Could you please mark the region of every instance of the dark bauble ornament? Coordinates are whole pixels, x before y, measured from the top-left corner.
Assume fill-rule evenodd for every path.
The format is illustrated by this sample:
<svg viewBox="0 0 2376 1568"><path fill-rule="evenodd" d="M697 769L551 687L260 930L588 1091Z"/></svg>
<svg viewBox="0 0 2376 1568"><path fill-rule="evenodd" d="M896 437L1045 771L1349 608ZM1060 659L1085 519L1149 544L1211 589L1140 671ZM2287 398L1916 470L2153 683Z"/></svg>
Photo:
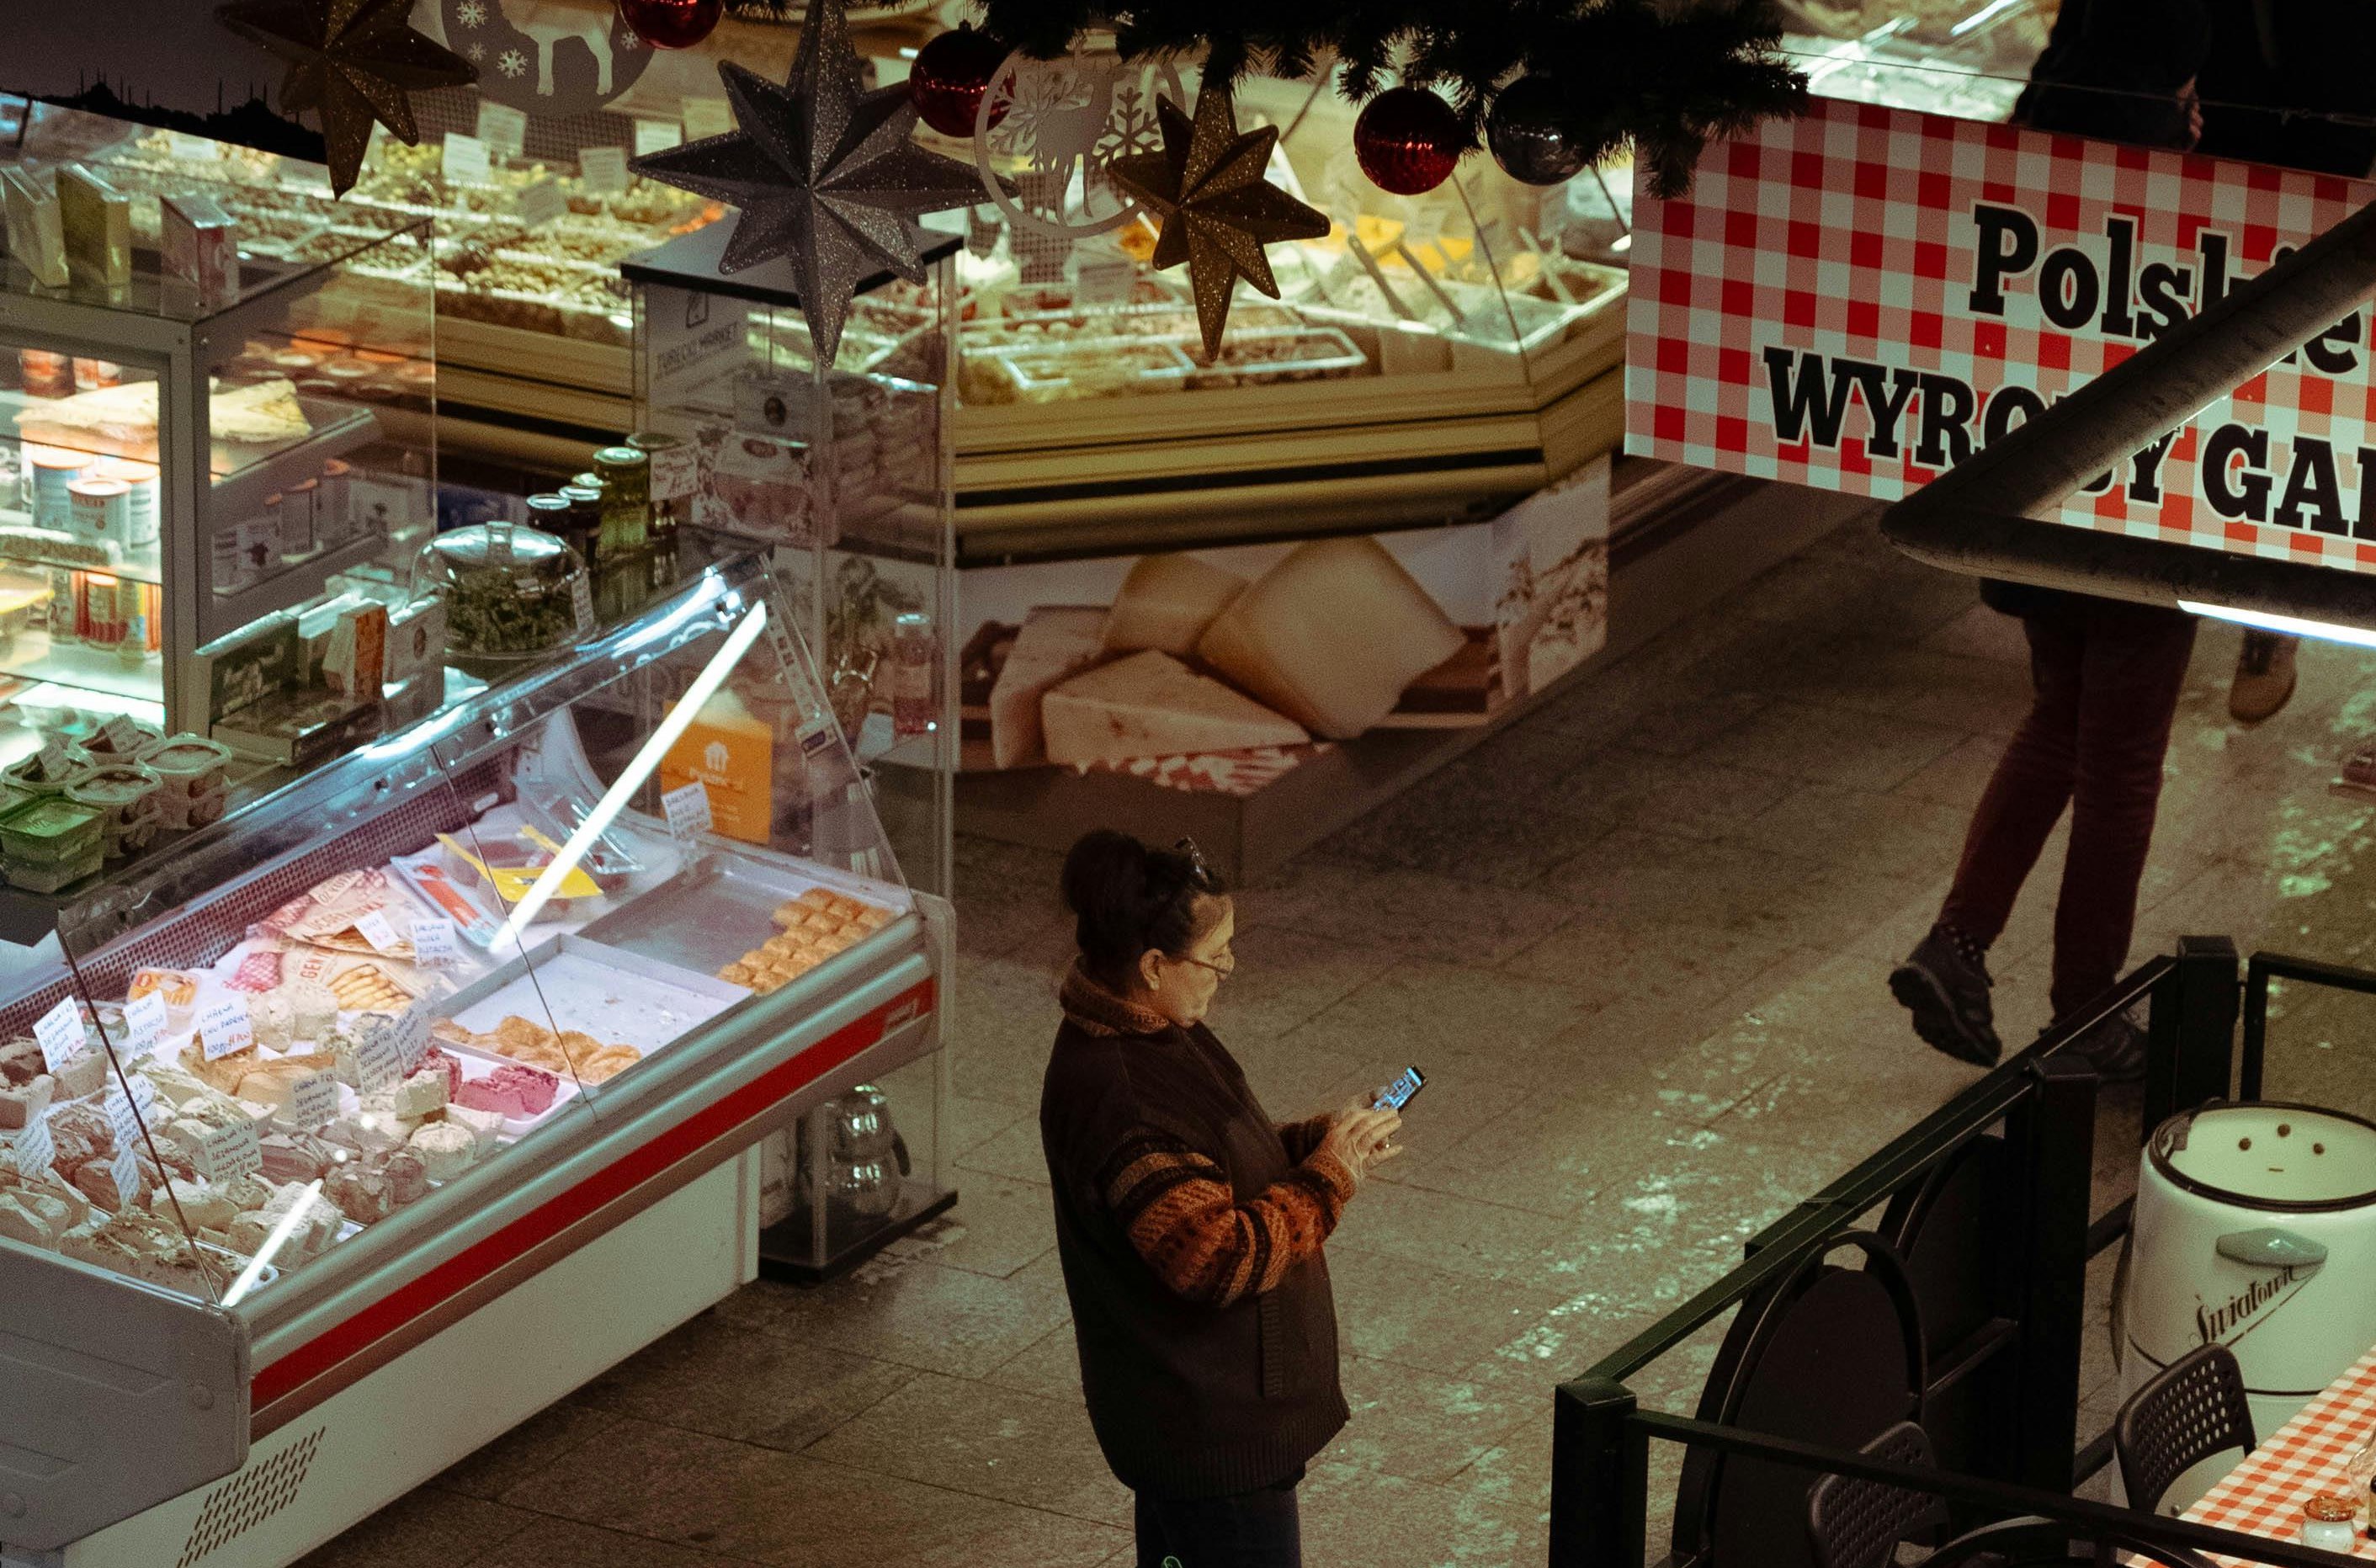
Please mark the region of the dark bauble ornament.
<svg viewBox="0 0 2376 1568"><path fill-rule="evenodd" d="M1486 141L1500 168L1514 178L1532 185L1561 185L1582 171L1589 160L1588 151L1563 126L1564 92L1546 76L1527 75L1511 83L1494 96L1486 123Z"/></svg>
<svg viewBox="0 0 2376 1568"><path fill-rule="evenodd" d="M1360 169L1372 183L1391 194L1410 196L1432 191L1452 174L1465 144L1457 116L1450 104L1431 90L1400 86L1375 96L1361 111L1354 130L1354 146Z"/></svg>
<svg viewBox="0 0 2376 1568"><path fill-rule="evenodd" d="M920 49L911 65L909 79L911 96L923 123L945 137L970 138L974 134L981 103L1010 51L990 34L968 27L960 27L934 37ZM994 128L1006 115L1004 104L994 112L989 125Z"/></svg>
<svg viewBox="0 0 2376 1568"><path fill-rule="evenodd" d="M619 0L620 17L637 36L654 48L673 50L693 47L708 38L721 18L725 0Z"/></svg>

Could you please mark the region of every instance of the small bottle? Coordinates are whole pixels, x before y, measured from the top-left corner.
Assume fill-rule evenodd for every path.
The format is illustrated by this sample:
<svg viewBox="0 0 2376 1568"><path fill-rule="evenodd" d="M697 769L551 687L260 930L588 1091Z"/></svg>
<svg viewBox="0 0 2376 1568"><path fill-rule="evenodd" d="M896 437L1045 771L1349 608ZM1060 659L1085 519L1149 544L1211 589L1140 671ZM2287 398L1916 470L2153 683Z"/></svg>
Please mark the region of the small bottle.
<svg viewBox="0 0 2376 1568"><path fill-rule="evenodd" d="M935 726L933 667L937 647L931 616L911 611L897 615L893 626L891 702L895 737L901 740L930 734Z"/></svg>
<svg viewBox="0 0 2376 1568"><path fill-rule="evenodd" d="M2356 1505L2353 1497L2342 1493L2325 1492L2313 1495L2304 1503L2299 1534L2301 1545L2348 1554L2355 1549L2353 1520Z"/></svg>

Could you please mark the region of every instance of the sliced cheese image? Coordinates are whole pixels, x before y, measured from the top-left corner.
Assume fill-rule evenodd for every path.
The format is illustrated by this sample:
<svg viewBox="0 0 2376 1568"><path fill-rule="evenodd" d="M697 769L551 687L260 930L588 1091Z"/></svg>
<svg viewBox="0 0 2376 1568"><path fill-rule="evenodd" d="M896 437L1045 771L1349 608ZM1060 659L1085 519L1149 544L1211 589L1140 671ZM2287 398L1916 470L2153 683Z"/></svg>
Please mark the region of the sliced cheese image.
<svg viewBox="0 0 2376 1568"><path fill-rule="evenodd" d="M1192 671L1175 658L1157 650L1146 650L1077 675L1047 692L1041 702L1047 759L1057 765L1079 765L1299 743L1310 739L1304 729L1218 682Z"/></svg>
<svg viewBox="0 0 2376 1568"><path fill-rule="evenodd" d="M1048 760L1041 741L1041 697L1051 687L1096 661L1101 656L1106 611L1092 607L1039 607L1030 612L993 684L990 700L993 764L1001 769L1038 765Z"/></svg>
<svg viewBox="0 0 2376 1568"><path fill-rule="evenodd" d="M1134 566L1118 595L1105 627L1105 647L1119 652L1155 649L1182 657L1193 653L1201 636L1246 586L1244 578L1188 554L1173 552L1143 556Z"/></svg>
<svg viewBox="0 0 2376 1568"><path fill-rule="evenodd" d="M1253 584L1219 615L1199 641L1197 654L1230 682L1324 737L1347 740L1363 733L1391 712L1409 682L1452 657L1465 645L1463 636L1428 592L1374 539L1356 537L1307 541Z"/></svg>

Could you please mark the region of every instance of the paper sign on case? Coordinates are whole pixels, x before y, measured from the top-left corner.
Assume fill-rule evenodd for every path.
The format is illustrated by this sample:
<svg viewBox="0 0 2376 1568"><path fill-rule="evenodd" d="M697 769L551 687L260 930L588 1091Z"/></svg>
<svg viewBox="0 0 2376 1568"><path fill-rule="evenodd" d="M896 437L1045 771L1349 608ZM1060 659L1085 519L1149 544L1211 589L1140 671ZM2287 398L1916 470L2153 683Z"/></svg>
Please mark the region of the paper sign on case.
<svg viewBox="0 0 2376 1568"><path fill-rule="evenodd" d="M35 1023L35 1033L48 1071L54 1075L83 1053L88 1046L78 1004L69 997L58 1003Z"/></svg>
<svg viewBox="0 0 2376 1568"><path fill-rule="evenodd" d="M19 1172L29 1177L37 1177L48 1171L54 1155L54 1143L45 1117L35 1119L32 1123L18 1133L10 1145L11 1157Z"/></svg>
<svg viewBox="0 0 2376 1568"><path fill-rule="evenodd" d="M446 916L422 916L415 919L410 931L416 963L424 968L445 968L459 963L463 956L455 922Z"/></svg>
<svg viewBox="0 0 2376 1568"><path fill-rule="evenodd" d="M326 1125L337 1115L339 1104L339 1087L334 1075L317 1072L300 1080L293 1087L290 1101L291 1119L298 1127L311 1129Z"/></svg>
<svg viewBox="0 0 2376 1568"><path fill-rule="evenodd" d="M529 118L525 113L511 106L482 99L479 105L476 127L478 139L484 143L489 154L505 158L518 158L524 154Z"/></svg>
<svg viewBox="0 0 2376 1568"><path fill-rule="evenodd" d="M629 177L624 148L604 147L586 148L579 153L580 177L589 194L602 195L622 194L628 188Z"/></svg>
<svg viewBox="0 0 2376 1568"><path fill-rule="evenodd" d="M168 1016L168 1007L162 997L153 992L129 1001L125 1009L126 1049L129 1058L139 1059L153 1053L159 1045Z"/></svg>
<svg viewBox="0 0 2376 1568"><path fill-rule="evenodd" d="M200 1148L198 1162L201 1173L210 1182L222 1182L260 1170L261 1165L260 1145L254 1124L243 1119L239 1123L211 1132Z"/></svg>
<svg viewBox="0 0 2376 1568"><path fill-rule="evenodd" d="M244 1003L235 999L213 1004L199 1016L198 1028L205 1060L213 1061L250 1048L254 1042L252 1025Z"/></svg>
<svg viewBox="0 0 2376 1568"><path fill-rule="evenodd" d="M671 833L681 840L709 831L712 825L711 806L707 787L701 780L696 779L664 793L662 799L663 809Z"/></svg>

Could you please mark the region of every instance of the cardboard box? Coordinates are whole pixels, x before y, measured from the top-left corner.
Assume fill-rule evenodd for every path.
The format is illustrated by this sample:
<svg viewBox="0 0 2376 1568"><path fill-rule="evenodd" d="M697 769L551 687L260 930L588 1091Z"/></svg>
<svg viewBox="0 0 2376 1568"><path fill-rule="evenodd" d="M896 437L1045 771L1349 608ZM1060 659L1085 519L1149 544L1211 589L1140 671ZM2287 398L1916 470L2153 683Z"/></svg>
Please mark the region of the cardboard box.
<svg viewBox="0 0 2376 1568"><path fill-rule="evenodd" d="M230 719L214 723L211 737L244 756L302 768L316 765L381 733L383 713L377 700L357 702L334 693L312 689L283 693L245 707Z"/></svg>
<svg viewBox="0 0 2376 1568"><path fill-rule="evenodd" d="M280 612L259 622L251 628L200 649L196 656L208 690L208 719L216 723L296 685L302 673L302 645L296 619Z"/></svg>
<svg viewBox="0 0 2376 1568"><path fill-rule="evenodd" d="M167 276L190 285L201 308L217 308L232 303L239 297L241 279L236 222L213 197L194 194L169 194L160 197L163 267Z"/></svg>
<svg viewBox="0 0 2376 1568"><path fill-rule="evenodd" d="M117 191L105 177L79 164L65 164L56 172L57 196L66 257L73 280L109 289L128 285L131 276L131 220L129 197Z"/></svg>
<svg viewBox="0 0 2376 1568"><path fill-rule="evenodd" d="M771 842L775 735L770 726L753 715L731 691L721 691L713 696L660 761L659 785L663 793L696 780L705 785L709 800L715 832L760 845Z"/></svg>

